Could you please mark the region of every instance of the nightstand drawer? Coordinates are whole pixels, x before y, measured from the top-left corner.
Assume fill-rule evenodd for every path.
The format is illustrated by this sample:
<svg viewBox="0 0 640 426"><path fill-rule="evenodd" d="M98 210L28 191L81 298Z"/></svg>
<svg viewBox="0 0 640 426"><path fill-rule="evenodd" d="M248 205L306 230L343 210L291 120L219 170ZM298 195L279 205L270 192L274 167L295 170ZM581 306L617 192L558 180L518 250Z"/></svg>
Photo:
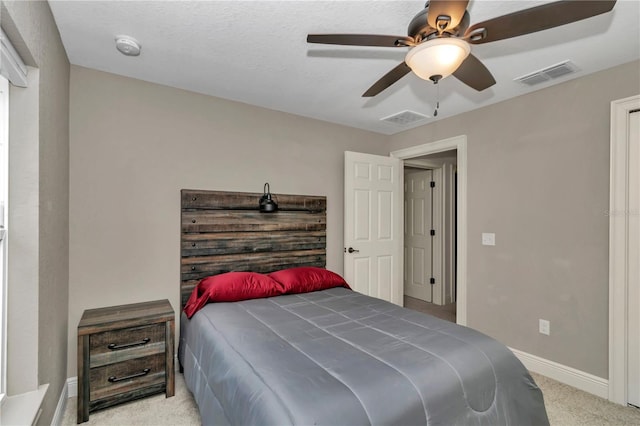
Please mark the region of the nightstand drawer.
<svg viewBox="0 0 640 426"><path fill-rule="evenodd" d="M163 383L165 382L165 352L159 354L145 357L132 359L127 361L90 369L90 393L89 397L90 401L104 398L132 390Z"/></svg>
<svg viewBox="0 0 640 426"><path fill-rule="evenodd" d="M92 368L114 363L165 352L165 324L153 324L144 326L108 331L91 335L89 340L90 350L90 368Z"/></svg>

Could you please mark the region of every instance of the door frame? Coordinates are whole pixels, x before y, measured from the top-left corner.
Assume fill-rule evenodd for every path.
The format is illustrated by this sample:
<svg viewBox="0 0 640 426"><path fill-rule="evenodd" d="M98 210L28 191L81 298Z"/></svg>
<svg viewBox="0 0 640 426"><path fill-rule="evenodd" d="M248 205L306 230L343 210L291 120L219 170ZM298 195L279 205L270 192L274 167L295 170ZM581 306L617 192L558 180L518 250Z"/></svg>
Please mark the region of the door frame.
<svg viewBox="0 0 640 426"><path fill-rule="evenodd" d="M456 268L457 286L456 323L467 326L467 139L466 134L450 138L394 151L390 153L391 157L398 158L403 161L426 155L455 149L457 153L457 171L458 175L457 196L457 248L456 253L457 261ZM404 265L404 254L402 249L399 254L401 259L400 265ZM403 198L399 196L396 200L402 210ZM402 279L400 283L404 283L404 268L401 268ZM402 187L404 187L404 177L402 173ZM404 240L404 234L400 238Z"/></svg>
<svg viewBox="0 0 640 426"><path fill-rule="evenodd" d="M608 384L609 400L623 405L627 405L627 328L628 312L627 308L628 280L628 266L629 256L627 240L628 236L629 194L629 170L631 166L628 155L630 142L628 131L629 122L628 117L630 112L640 108L640 95L630 97L611 102L610 167L610 200L608 213L609 217L609 377ZM636 162L635 167L640 167Z"/></svg>

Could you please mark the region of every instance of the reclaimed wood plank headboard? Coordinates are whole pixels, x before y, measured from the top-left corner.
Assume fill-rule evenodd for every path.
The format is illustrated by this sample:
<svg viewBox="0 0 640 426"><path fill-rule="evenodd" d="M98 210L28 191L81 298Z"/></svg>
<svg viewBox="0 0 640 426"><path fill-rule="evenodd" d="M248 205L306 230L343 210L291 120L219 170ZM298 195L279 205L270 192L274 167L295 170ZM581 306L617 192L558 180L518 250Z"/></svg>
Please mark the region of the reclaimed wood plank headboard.
<svg viewBox="0 0 640 426"><path fill-rule="evenodd" d="M273 213L259 213L258 202L263 193L256 193L192 190L182 189L181 194L181 304L183 308L196 284L204 277L231 271L250 271L265 273L296 266L326 267L326 196L289 195L274 194L279 210Z"/></svg>

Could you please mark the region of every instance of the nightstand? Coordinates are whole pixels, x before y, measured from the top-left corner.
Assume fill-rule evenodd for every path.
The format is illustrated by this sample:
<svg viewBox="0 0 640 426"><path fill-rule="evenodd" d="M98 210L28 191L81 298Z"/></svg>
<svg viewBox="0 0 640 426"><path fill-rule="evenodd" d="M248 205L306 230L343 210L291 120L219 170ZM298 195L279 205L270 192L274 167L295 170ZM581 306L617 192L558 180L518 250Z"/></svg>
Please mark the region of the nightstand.
<svg viewBox="0 0 640 426"><path fill-rule="evenodd" d="M170 303L167 299L156 301L85 310L78 326L78 390L77 423L88 421L90 412L156 393L165 392L167 397L173 396L175 391L174 362L174 345L175 315Z"/></svg>

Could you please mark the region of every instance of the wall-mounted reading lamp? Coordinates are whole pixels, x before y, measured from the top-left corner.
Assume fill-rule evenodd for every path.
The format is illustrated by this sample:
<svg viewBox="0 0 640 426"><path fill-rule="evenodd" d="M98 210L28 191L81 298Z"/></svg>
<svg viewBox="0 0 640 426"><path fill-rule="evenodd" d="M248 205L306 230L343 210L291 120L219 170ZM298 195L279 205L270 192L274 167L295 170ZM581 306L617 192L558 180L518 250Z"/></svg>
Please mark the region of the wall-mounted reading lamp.
<svg viewBox="0 0 640 426"><path fill-rule="evenodd" d="M272 195L270 191L269 183L264 183L264 194L260 197L259 204L259 209L261 213L270 213L278 211L278 206L276 202L272 199Z"/></svg>

